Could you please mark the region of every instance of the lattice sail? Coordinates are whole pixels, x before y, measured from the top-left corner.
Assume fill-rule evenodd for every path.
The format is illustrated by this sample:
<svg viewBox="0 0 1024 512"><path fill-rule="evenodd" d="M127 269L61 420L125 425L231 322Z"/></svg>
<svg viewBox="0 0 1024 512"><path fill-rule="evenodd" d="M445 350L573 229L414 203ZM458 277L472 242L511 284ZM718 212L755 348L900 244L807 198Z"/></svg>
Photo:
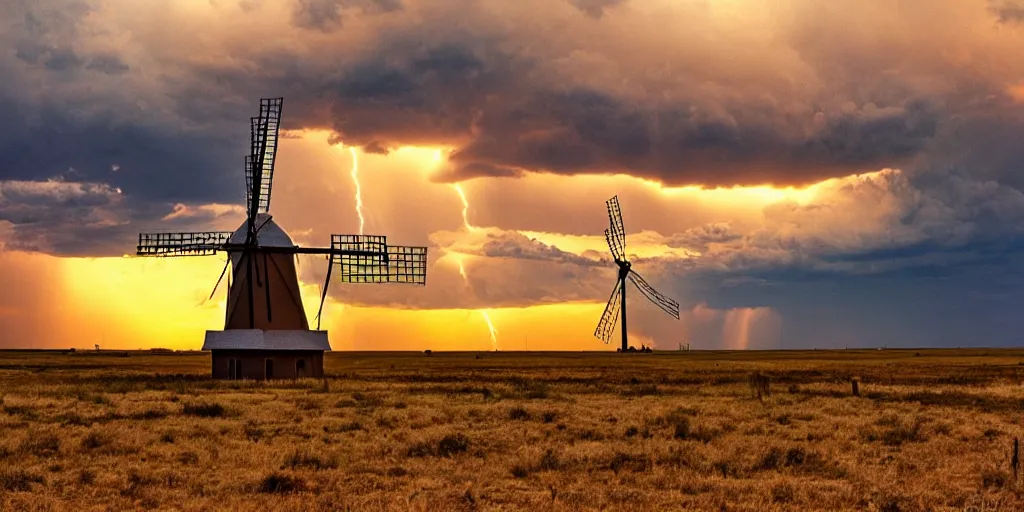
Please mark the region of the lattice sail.
<svg viewBox="0 0 1024 512"><path fill-rule="evenodd" d="M613 334L617 322L621 307L621 290L620 281L616 280L615 286L604 311L595 330L594 335L605 343L609 343Z"/></svg>
<svg viewBox="0 0 1024 512"><path fill-rule="evenodd" d="M245 182L246 186L245 197L245 202L247 210L250 208L253 188L254 173L252 155L247 155L245 158Z"/></svg>
<svg viewBox="0 0 1024 512"><path fill-rule="evenodd" d="M358 282L381 282L372 280L365 280L369 277L381 275L387 267L387 251L386 236L370 235L340 235L334 234L332 236L331 249L337 251L345 251L364 254L343 254L331 256L331 264L337 264L340 271L340 280L347 283Z"/></svg>
<svg viewBox="0 0 1024 512"><path fill-rule="evenodd" d="M260 116L251 118L251 141L250 153L246 161L246 199L247 209L251 207L253 192L259 195L257 213L269 213L273 177L276 158L283 98L261 98ZM253 184L258 176L260 182Z"/></svg>
<svg viewBox="0 0 1024 512"><path fill-rule="evenodd" d="M337 264L340 272L339 279L347 283L390 283L425 284L427 252L427 247L387 246L385 236L361 235L332 235L332 250L344 252L332 258L332 262Z"/></svg>
<svg viewBox="0 0 1024 512"><path fill-rule="evenodd" d="M387 250L388 256L387 274L388 278L387 282L425 285L427 258L427 248L412 246L388 246Z"/></svg>
<svg viewBox="0 0 1024 512"><path fill-rule="evenodd" d="M386 263L387 249L386 236L372 235L344 235L332 234L331 250L373 253L370 255L366 255L368 263L379 265Z"/></svg>
<svg viewBox="0 0 1024 512"><path fill-rule="evenodd" d="M679 304L674 300L662 294L656 290L650 285L637 273L631 270L628 275L629 279L633 282L643 295L664 311L675 318L679 320Z"/></svg>
<svg viewBox="0 0 1024 512"><path fill-rule="evenodd" d="M232 233L228 232L184 232L168 233L140 233L137 249L137 256L201 256L214 254L218 251L223 250L223 246L227 243Z"/></svg>
<svg viewBox="0 0 1024 512"><path fill-rule="evenodd" d="M625 231L620 208L617 196L614 196L606 202L610 223L610 229L606 231L606 237L613 255L618 260L625 261L626 248L625 247Z"/></svg>

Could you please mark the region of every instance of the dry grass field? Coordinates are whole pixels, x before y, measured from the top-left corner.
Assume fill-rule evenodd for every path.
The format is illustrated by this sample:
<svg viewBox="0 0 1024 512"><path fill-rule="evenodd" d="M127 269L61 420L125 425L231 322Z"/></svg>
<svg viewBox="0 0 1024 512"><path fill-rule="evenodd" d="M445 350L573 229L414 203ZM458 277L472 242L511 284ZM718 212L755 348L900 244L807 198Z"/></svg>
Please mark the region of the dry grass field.
<svg viewBox="0 0 1024 512"><path fill-rule="evenodd" d="M1024 351L1000 350L847 351L617 354L541 353L337 353L328 355L326 381L218 382L208 379L209 355L185 354L0 352L0 509L5 510L452 510L886 510L1024 510L1024 494L1009 467L1013 437L1024 435ZM769 376L771 395L757 399L747 379L754 371ZM850 377L860 377L860 397L851 396Z"/></svg>

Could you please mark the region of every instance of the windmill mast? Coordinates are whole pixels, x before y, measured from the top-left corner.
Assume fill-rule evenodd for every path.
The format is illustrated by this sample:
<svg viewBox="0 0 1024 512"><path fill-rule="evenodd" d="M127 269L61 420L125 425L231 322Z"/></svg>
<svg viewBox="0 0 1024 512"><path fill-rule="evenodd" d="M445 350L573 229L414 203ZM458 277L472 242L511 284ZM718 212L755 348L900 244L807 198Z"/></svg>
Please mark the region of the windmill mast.
<svg viewBox="0 0 1024 512"><path fill-rule="evenodd" d="M626 352L628 349L628 334L627 327L626 304L626 281L620 269L620 279L619 279L621 299L621 316L622 320L621 325L621 348L622 352Z"/></svg>

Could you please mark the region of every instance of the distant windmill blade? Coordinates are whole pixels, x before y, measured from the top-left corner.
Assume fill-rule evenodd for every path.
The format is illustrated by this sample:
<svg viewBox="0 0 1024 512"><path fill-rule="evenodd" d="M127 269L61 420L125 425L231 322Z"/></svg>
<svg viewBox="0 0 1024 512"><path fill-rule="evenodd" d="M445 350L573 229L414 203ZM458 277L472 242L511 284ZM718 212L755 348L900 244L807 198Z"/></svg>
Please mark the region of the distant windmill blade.
<svg viewBox="0 0 1024 512"><path fill-rule="evenodd" d="M211 301L216 292L227 271L230 264L230 256L226 260L225 265L208 299L206 299Z"/></svg>
<svg viewBox="0 0 1024 512"><path fill-rule="evenodd" d="M609 229L605 229L605 237L609 248L614 260L619 261L625 260L625 255L619 250L618 245L612 237L613 235Z"/></svg>
<svg viewBox="0 0 1024 512"><path fill-rule="evenodd" d="M624 224L622 219L621 210L617 196L614 196L606 202L610 223L610 227L611 235L610 240L615 244L617 251L613 249L613 253L617 252L624 259L626 251L625 242L625 235Z"/></svg>
<svg viewBox="0 0 1024 512"><path fill-rule="evenodd" d="M334 255L329 256L329 263L324 285L321 292L321 299L316 318L317 322L317 330L320 331L322 312L329 286L332 269L334 265Z"/></svg>
<svg viewBox="0 0 1024 512"><path fill-rule="evenodd" d="M679 304L674 300L662 294L656 290L643 279L637 272L630 270L628 277L644 296L667 313L677 319L679 319Z"/></svg>
<svg viewBox="0 0 1024 512"><path fill-rule="evenodd" d="M600 339L605 343L609 343L614 332L615 327L617 323L621 304L621 292L622 288L619 281L616 281L615 286L595 331L594 336Z"/></svg>

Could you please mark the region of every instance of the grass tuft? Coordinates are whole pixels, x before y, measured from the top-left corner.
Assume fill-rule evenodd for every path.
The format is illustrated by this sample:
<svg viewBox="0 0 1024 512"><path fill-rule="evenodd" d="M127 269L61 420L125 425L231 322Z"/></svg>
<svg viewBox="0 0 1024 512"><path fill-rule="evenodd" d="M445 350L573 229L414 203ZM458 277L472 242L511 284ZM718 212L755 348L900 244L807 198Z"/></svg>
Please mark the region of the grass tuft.
<svg viewBox="0 0 1024 512"><path fill-rule="evenodd" d="M280 494L288 494L301 492L305 490L307 486L305 481L299 476L293 474L281 472L273 472L268 475L259 483L258 488L259 492L263 493Z"/></svg>
<svg viewBox="0 0 1024 512"><path fill-rule="evenodd" d="M193 404L184 404L182 412L184 415L208 418L219 417L225 416L226 410L223 406L217 403L193 403Z"/></svg>

